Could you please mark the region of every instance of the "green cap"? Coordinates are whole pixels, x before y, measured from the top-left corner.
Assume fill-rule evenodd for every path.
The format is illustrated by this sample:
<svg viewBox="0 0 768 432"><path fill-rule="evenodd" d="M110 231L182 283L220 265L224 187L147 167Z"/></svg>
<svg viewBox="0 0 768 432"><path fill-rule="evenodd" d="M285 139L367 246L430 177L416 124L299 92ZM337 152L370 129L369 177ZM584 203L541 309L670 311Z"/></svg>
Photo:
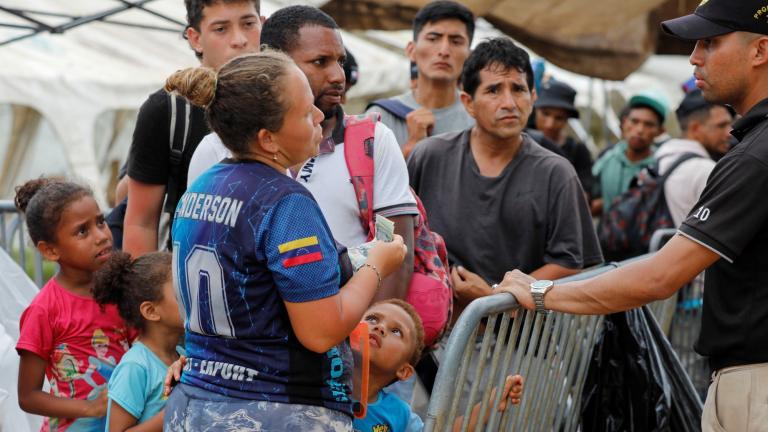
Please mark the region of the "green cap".
<svg viewBox="0 0 768 432"><path fill-rule="evenodd" d="M665 121L669 108L669 104L668 100L664 94L658 91L652 90L645 90L636 94L629 99L628 106L632 108L637 107L646 107L651 109L659 115L662 123Z"/></svg>

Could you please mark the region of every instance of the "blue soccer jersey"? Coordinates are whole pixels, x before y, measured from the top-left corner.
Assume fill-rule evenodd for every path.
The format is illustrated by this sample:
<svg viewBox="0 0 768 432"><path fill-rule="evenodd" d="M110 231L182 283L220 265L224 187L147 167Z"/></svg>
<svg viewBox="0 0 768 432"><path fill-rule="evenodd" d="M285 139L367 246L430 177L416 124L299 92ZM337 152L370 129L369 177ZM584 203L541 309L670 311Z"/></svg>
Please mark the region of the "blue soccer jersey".
<svg viewBox="0 0 768 432"><path fill-rule="evenodd" d="M216 165L199 177L183 195L176 209L172 233L174 248L174 277L179 304L185 321L187 364L181 382L228 396L276 402L316 405L351 413L350 393L351 352L346 341L324 354L313 353L301 345L292 329L284 302L306 302L325 298L339 293L339 271L337 250L329 228L317 204L306 188L274 169L257 162L225 162Z"/></svg>

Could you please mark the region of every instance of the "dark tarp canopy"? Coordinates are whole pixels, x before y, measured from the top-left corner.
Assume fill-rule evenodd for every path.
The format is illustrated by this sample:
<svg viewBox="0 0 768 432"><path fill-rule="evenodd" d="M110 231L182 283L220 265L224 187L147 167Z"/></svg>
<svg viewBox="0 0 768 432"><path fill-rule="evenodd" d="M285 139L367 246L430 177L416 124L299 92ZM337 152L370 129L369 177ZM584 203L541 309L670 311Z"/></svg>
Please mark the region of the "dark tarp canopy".
<svg viewBox="0 0 768 432"><path fill-rule="evenodd" d="M622 80L639 67L652 53L677 54L689 54L693 44L679 41L660 34L659 22L691 12L699 3L689 0L637 0L627 1L605 0L540 0L533 2L522 0L464 0L465 4L479 17L483 17L500 30L522 43L553 64L576 73L611 80ZM397 30L408 29L417 10L426 4L428 0L331 0L320 7L334 17L340 26L348 30Z"/></svg>

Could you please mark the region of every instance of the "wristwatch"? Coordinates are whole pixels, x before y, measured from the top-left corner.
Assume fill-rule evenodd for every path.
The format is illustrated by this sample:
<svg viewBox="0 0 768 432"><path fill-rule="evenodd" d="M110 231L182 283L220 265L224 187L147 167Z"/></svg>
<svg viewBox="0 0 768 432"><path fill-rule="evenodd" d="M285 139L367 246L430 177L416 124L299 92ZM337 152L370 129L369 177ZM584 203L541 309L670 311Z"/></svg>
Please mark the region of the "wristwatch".
<svg viewBox="0 0 768 432"><path fill-rule="evenodd" d="M531 294L535 304L535 312L546 313L550 312L544 307L544 297L547 292L553 287L554 283L550 280L539 280L531 283L530 286Z"/></svg>

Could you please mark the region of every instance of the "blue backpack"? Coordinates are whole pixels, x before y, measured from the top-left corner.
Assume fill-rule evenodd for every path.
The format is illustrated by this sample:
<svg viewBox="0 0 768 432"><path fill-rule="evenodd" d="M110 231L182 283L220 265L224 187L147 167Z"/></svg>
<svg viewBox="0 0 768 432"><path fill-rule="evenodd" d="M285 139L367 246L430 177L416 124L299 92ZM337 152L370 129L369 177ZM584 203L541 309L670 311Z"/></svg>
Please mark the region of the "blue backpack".
<svg viewBox="0 0 768 432"><path fill-rule="evenodd" d="M414 110L410 107L399 101L395 99L379 99L370 103L366 109L367 110L374 106L382 109L396 117L402 120L405 120L408 114Z"/></svg>

